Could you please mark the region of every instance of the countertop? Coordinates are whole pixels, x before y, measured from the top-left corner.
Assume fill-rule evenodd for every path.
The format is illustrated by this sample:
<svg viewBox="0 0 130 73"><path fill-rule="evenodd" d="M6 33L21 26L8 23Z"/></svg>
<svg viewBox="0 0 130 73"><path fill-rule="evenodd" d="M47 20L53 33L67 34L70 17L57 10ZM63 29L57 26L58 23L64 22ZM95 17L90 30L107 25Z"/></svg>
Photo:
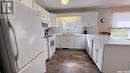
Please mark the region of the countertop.
<svg viewBox="0 0 130 73"><path fill-rule="evenodd" d="M107 35L103 35L99 34L95 35L89 34L64 34L60 33L62 34L54 34L52 35L61 36L83 36L92 37L93 39L97 39L101 41L106 45L130 45L130 40L120 39L115 39Z"/></svg>
<svg viewBox="0 0 130 73"><path fill-rule="evenodd" d="M120 39L109 38L105 43L107 45L130 45L130 40Z"/></svg>
<svg viewBox="0 0 130 73"><path fill-rule="evenodd" d="M101 35L86 35L88 36L94 38L92 39L97 39L101 41L106 45L130 45L130 40L122 39L116 39L109 36Z"/></svg>
<svg viewBox="0 0 130 73"><path fill-rule="evenodd" d="M64 34L60 33L62 34L54 34L52 35L61 36L87 36L87 34Z"/></svg>

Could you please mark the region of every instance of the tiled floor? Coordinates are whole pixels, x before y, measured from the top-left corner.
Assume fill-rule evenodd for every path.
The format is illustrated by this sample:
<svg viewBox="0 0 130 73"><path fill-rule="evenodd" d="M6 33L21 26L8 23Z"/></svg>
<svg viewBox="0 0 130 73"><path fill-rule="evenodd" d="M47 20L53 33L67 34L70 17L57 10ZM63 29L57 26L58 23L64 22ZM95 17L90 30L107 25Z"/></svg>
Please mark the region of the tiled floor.
<svg viewBox="0 0 130 73"><path fill-rule="evenodd" d="M100 73L95 64L94 63L86 53L86 51L81 51L77 50L79 51L73 50L57 50L55 54L50 61L47 61L47 73Z"/></svg>

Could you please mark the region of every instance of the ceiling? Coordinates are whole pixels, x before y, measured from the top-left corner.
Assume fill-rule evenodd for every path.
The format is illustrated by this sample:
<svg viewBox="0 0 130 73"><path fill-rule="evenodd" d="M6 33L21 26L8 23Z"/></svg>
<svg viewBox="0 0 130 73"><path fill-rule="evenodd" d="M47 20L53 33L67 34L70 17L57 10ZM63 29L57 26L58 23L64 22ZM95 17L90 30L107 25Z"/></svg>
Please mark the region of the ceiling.
<svg viewBox="0 0 130 73"><path fill-rule="evenodd" d="M60 2L60 0L36 0L36 4L37 3L43 7L48 10L65 10L69 9L67 10L73 9L88 8L100 8L113 7L128 6L130 6L130 0L70 0L69 4L67 5L62 5Z"/></svg>

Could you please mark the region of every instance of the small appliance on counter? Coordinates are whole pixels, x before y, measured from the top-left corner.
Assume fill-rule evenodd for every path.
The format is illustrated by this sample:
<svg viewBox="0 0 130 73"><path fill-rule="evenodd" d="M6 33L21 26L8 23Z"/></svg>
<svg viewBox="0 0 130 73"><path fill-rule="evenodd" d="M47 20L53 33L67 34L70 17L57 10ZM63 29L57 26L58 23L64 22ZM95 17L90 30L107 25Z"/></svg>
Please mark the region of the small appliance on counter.
<svg viewBox="0 0 130 73"><path fill-rule="evenodd" d="M49 33L49 29L50 28L44 30L44 38L46 38L50 37Z"/></svg>
<svg viewBox="0 0 130 73"><path fill-rule="evenodd" d="M83 34L87 34L88 33L87 28L88 27L84 27L83 30Z"/></svg>
<svg viewBox="0 0 130 73"><path fill-rule="evenodd" d="M49 34L49 30L48 23L42 23L43 31L43 38L48 38L52 36L50 35Z"/></svg>

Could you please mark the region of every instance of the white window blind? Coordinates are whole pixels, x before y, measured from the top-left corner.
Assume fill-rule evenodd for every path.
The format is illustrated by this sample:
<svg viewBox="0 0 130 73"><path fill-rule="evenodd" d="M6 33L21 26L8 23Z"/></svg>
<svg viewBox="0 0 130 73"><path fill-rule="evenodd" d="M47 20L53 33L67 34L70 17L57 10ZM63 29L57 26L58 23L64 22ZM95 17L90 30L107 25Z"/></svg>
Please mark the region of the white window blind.
<svg viewBox="0 0 130 73"><path fill-rule="evenodd" d="M111 33L111 37L115 38L126 39L130 39L130 12L116 12L118 13L113 13L113 19Z"/></svg>
<svg viewBox="0 0 130 73"><path fill-rule="evenodd" d="M113 20L112 27L115 28L130 28L130 12L117 12L119 13L114 13L113 16Z"/></svg>

